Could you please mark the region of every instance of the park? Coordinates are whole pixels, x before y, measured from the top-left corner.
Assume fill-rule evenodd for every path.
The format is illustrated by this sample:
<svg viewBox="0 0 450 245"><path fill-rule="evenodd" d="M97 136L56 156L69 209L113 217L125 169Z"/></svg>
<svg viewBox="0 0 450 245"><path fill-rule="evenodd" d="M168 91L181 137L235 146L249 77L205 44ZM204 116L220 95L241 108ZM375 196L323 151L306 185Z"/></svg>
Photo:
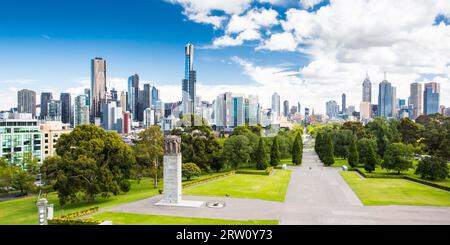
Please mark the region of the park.
<svg viewBox="0 0 450 245"><path fill-rule="evenodd" d="M181 180L181 159L179 163L180 185L182 189L182 199L202 203L196 208L184 206L161 206L156 204L163 200L168 191L167 181L157 181L149 175L129 181L129 190L108 196L97 195L94 201L79 196L79 201L62 203L57 192L49 192L46 196L49 203L54 204L54 219L51 224L98 224L102 221L110 221L115 225L297 225L338 224L450 224L450 192L444 188L448 186L448 179L440 180L423 180L411 170L406 170L399 174L384 170L379 164L372 170L360 165L353 167L349 165L349 157L333 156L333 163L329 164L326 156L321 156L326 149L317 149L317 141L323 131L317 136L313 129L292 132L291 141L278 136L272 141L255 138L253 143L254 150L268 156L263 162L276 162L272 165L268 164L258 169L258 160L254 169L249 163L220 170L199 174L184 174ZM19 225L28 225L37 224L36 196L31 196L0 202L0 224ZM294 146L296 137L301 135L300 160L296 157L289 157L283 152L275 154L274 146L286 144L288 149ZM254 137L250 129L240 128L241 134L225 140L224 147L232 149L236 145L230 144L231 140L236 140L237 145L251 142L244 137ZM196 140L185 135L181 135L177 153L184 158L186 153L183 141ZM211 208L207 203L217 203L224 204L219 208ZM229 159L238 159L243 162L242 156L231 155ZM164 154L173 150L164 150ZM348 170L342 166L349 166ZM193 154L187 158L193 158Z"/></svg>

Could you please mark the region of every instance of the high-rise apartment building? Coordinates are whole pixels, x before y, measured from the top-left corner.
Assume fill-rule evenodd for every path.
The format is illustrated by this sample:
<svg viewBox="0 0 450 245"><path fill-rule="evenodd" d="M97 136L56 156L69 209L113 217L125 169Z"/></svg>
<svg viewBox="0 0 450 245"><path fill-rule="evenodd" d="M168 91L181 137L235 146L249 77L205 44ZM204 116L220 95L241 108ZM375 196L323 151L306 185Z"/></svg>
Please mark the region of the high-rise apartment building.
<svg viewBox="0 0 450 245"><path fill-rule="evenodd" d="M133 120L137 121L138 120L139 94L139 76L138 74L134 74L128 78L128 105L127 110L129 110L132 114Z"/></svg>
<svg viewBox="0 0 450 245"><path fill-rule="evenodd" d="M36 115L36 92L31 90L25 89L23 89L18 91L17 98L17 108L19 113L30 113L34 119Z"/></svg>
<svg viewBox="0 0 450 245"><path fill-rule="evenodd" d="M196 86L196 77L197 75L194 69L194 45L188 43L185 47L185 75L182 81L182 96L183 110L183 114L193 113L195 112Z"/></svg>
<svg viewBox="0 0 450 245"><path fill-rule="evenodd" d="M101 108L101 104L106 102L107 98L107 84L106 71L107 67L106 64L106 60L97 57L91 60L91 78L90 101L90 110L91 116L90 120L93 124L97 121L96 118L100 118L101 114L100 110Z"/></svg>
<svg viewBox="0 0 450 245"><path fill-rule="evenodd" d="M40 130L42 134L42 140L41 144L42 148L42 154L44 161L47 157L51 156L54 156L56 153L56 145L59 138L62 134L67 134L71 132L70 126L61 122L49 121L39 125L40 126Z"/></svg>

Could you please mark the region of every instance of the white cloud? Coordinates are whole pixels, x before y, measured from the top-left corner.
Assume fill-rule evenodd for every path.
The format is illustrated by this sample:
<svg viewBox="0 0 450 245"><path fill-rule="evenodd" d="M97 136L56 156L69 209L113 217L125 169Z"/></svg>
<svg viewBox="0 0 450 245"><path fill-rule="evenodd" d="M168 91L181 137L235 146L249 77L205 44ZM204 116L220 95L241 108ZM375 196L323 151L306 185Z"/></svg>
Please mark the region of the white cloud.
<svg viewBox="0 0 450 245"><path fill-rule="evenodd" d="M226 20L227 16L224 15L220 16L211 14L215 10L223 11L226 14L240 14L250 7L252 0L225 0L227 1L219 0L168 0L169 3L181 5L184 9L183 14L188 17L188 19L198 23L210 24L217 28L222 27L222 22Z"/></svg>
<svg viewBox="0 0 450 245"><path fill-rule="evenodd" d="M256 48L259 49L264 49L272 51L296 51L297 46L298 44L291 33L289 32L285 32L283 33L278 33L274 34L260 46Z"/></svg>
<svg viewBox="0 0 450 245"><path fill-rule="evenodd" d="M312 8L318 4L324 1L322 0L300 0L300 4L303 8L307 9Z"/></svg>

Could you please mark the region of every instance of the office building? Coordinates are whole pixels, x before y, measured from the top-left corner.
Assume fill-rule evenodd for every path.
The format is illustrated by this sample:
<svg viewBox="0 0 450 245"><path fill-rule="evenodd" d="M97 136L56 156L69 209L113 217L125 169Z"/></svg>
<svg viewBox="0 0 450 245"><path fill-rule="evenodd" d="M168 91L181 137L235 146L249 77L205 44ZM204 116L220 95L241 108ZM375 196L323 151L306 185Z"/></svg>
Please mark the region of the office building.
<svg viewBox="0 0 450 245"><path fill-rule="evenodd" d="M61 93L60 97L61 105L61 119L62 123L67 124L71 124L72 119L71 118L72 114L71 95L70 93Z"/></svg>
<svg viewBox="0 0 450 245"><path fill-rule="evenodd" d="M118 133L122 132L122 127L121 123L118 123L118 119L122 119L123 114L122 112L122 108L117 106L117 101L108 101L107 103L103 103L101 106L101 111L102 115L101 120L101 127L107 131L117 131Z"/></svg>
<svg viewBox="0 0 450 245"><path fill-rule="evenodd" d="M27 155L35 159L40 163L42 163L42 157L41 144L42 134L41 134L37 119L31 119L31 113L27 113L27 119L23 118L20 114L10 114L6 119L0 119L0 142L1 146L0 151L0 156L2 157L11 163L15 164L19 164L23 163L23 160Z"/></svg>
<svg viewBox="0 0 450 245"><path fill-rule="evenodd" d="M280 117L280 96L275 92L272 96L271 113L273 116L277 118Z"/></svg>
<svg viewBox="0 0 450 245"><path fill-rule="evenodd" d="M426 83L424 87L424 114L427 115L437 113L439 113L440 99L440 84L435 82L429 82L431 83Z"/></svg>
<svg viewBox="0 0 450 245"><path fill-rule="evenodd" d="M36 116L36 92L31 90L25 89L23 89L18 91L17 96L17 109L19 113L30 113L34 119Z"/></svg>
<svg viewBox="0 0 450 245"><path fill-rule="evenodd" d="M78 126L79 125L88 124L90 123L89 116L89 106L86 104L87 100L87 96L88 95L85 94L75 97L74 116L74 127Z"/></svg>
<svg viewBox="0 0 450 245"><path fill-rule="evenodd" d="M333 101L328 101L326 104L326 115L331 119L336 118L339 112L339 106L336 101L332 100Z"/></svg>
<svg viewBox="0 0 450 245"><path fill-rule="evenodd" d="M411 113L410 118L413 120L422 115L423 115L423 91L422 84L417 82L410 84L410 103Z"/></svg>
<svg viewBox="0 0 450 245"><path fill-rule="evenodd" d="M394 97L395 90L392 86L390 82L388 82L386 78L386 74L385 73L385 78L379 85L378 107L378 116L388 118L394 117L393 112L395 110Z"/></svg>
<svg viewBox="0 0 450 245"><path fill-rule="evenodd" d="M364 102L368 102L370 105L372 102L372 85L369 77L367 73L366 76L366 77L364 81L363 80L362 97L362 101Z"/></svg>
<svg viewBox="0 0 450 245"><path fill-rule="evenodd" d="M342 114L346 114L347 113L346 100L346 95L344 92L342 95Z"/></svg>
<svg viewBox="0 0 450 245"><path fill-rule="evenodd" d="M288 117L290 113L289 110L289 101L285 100L283 103L283 115L286 117Z"/></svg>
<svg viewBox="0 0 450 245"><path fill-rule="evenodd" d="M44 120L48 115L48 104L52 99L53 101L53 97L51 92L43 92L41 93L40 108L40 119Z"/></svg>

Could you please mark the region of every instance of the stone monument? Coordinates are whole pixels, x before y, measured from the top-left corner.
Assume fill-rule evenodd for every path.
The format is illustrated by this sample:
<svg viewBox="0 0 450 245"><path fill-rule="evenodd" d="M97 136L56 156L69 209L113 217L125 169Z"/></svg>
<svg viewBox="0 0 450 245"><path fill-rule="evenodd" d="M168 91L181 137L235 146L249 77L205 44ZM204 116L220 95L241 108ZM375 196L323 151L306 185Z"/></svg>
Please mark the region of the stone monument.
<svg viewBox="0 0 450 245"><path fill-rule="evenodd" d="M203 201L192 201L182 200L182 166L181 143L181 138L173 135L165 136L164 151L164 163L163 161L164 169L164 178L163 176L164 186L163 199L159 201L156 205L169 206L194 207L199 207L203 205Z"/></svg>

